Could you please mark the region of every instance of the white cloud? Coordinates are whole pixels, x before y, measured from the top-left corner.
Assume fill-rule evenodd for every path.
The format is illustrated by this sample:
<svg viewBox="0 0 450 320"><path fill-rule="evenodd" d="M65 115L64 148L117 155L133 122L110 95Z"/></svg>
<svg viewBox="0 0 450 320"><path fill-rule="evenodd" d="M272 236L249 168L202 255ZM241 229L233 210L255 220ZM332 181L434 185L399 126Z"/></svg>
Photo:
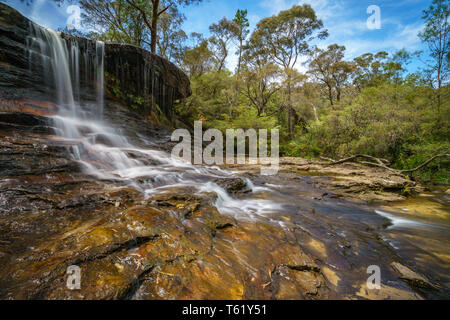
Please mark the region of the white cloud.
<svg viewBox="0 0 450 320"><path fill-rule="evenodd" d="M381 51L396 51L404 48L410 51L421 49L421 42L417 35L423 27L423 24L411 24L399 27L398 33L394 31L389 34L389 38L385 39L368 39L370 38L362 39L361 38L355 39L349 39L341 42L347 47L347 58L353 58L367 52L371 52L373 53Z"/></svg>
<svg viewBox="0 0 450 320"><path fill-rule="evenodd" d="M30 17L30 19L42 25L40 12L41 8L45 2L45 0L37 0L33 5L32 11Z"/></svg>
<svg viewBox="0 0 450 320"><path fill-rule="evenodd" d="M323 20L325 28L329 30L329 37L321 41L314 41L309 45L317 45L322 48L326 48L330 44L335 43L346 46L346 59L351 59L364 53L369 52L375 53L381 51L393 52L405 48L411 51L416 50L421 48L421 42L417 35L419 31L423 28L423 23L419 22L406 24L402 24L401 19L392 17L392 12L390 15L382 16L382 30L368 30L366 23L368 16L363 9L360 14L352 8L350 8L351 2L324 0L263 0L260 4L261 7L266 8L271 15L278 14L281 10L285 10L296 4L305 4L309 3L315 11L318 17ZM299 62L296 68L300 71L304 71L306 67Z"/></svg>
<svg viewBox="0 0 450 320"><path fill-rule="evenodd" d="M411 49L417 49L419 48L420 40L418 36L418 33L424 29L424 23L420 23L418 24L414 24L406 25L400 33L399 36L403 42L405 46Z"/></svg>

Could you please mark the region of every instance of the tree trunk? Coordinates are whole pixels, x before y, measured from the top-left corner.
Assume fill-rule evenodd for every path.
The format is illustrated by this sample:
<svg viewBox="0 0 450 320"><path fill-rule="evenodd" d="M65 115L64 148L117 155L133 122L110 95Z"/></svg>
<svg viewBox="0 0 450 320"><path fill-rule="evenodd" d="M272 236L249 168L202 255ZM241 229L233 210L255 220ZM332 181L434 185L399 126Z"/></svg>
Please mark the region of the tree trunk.
<svg viewBox="0 0 450 320"><path fill-rule="evenodd" d="M236 75L235 92L234 101L234 105L236 105L237 106L239 98L239 94L240 86L239 88L240 72L241 67L242 51L242 45L243 41L244 40L240 39L239 51L238 64ZM230 108L230 117L232 117L232 108Z"/></svg>
<svg viewBox="0 0 450 320"><path fill-rule="evenodd" d="M151 30L151 51L152 53L156 53L157 33L157 22L159 17L158 16L158 12L160 0L152 0L152 4L153 6L152 11Z"/></svg>
<svg viewBox="0 0 450 320"><path fill-rule="evenodd" d="M334 105L333 100L332 89L330 85L327 85L328 89L329 99L332 106Z"/></svg>
<svg viewBox="0 0 450 320"><path fill-rule="evenodd" d="M242 51L243 41L244 40L240 39L239 52L238 65L237 74L239 77L241 67Z"/></svg>
<svg viewBox="0 0 450 320"><path fill-rule="evenodd" d="M291 91L291 75L289 75L288 78L288 104L287 102L288 113L287 118L288 116L288 123L289 133L291 140L293 137L293 131L292 114L292 110Z"/></svg>
<svg viewBox="0 0 450 320"><path fill-rule="evenodd" d="M316 121L320 121L319 120L316 107L313 103L311 103L312 109L313 107L314 116Z"/></svg>
<svg viewBox="0 0 450 320"><path fill-rule="evenodd" d="M438 86L437 90L438 110L438 124L440 121L440 116L441 98L441 84L442 86L441 79L441 69L442 63L443 62L439 61L437 70L437 74Z"/></svg>

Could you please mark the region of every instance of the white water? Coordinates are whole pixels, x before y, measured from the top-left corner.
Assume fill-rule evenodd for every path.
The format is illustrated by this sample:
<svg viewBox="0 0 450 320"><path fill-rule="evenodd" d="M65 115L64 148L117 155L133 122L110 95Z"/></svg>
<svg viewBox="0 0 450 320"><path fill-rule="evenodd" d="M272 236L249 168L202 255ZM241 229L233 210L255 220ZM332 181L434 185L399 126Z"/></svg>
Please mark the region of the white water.
<svg viewBox="0 0 450 320"><path fill-rule="evenodd" d="M375 210L375 213L390 220L392 224L392 225L388 227L388 229L394 227L401 227L420 228L431 227L438 228L442 228L442 226L421 222L401 217L398 216L388 212L381 210Z"/></svg>
<svg viewBox="0 0 450 320"><path fill-rule="evenodd" d="M82 164L87 174L102 180L120 181L137 189L147 196L157 193L165 192L174 187L194 188L199 193L214 193L218 196L215 204L220 212L233 215L239 218L251 218L277 212L283 208L279 205L267 200L255 199L238 200L233 198L213 180L232 176L233 172L216 168L196 166L178 159L172 159L170 155L162 151L141 148L132 144L122 135L103 119L104 105L104 86L105 44L98 41L95 48L95 56L92 60L87 51L82 54L76 41L66 41L56 32L33 25L29 51L31 58L33 50L37 50L42 57L43 70L52 74L58 97L59 113L53 117L57 132L62 138L73 142L72 153L74 158ZM94 74L97 98L97 103L94 107L83 104L80 100L80 56L84 59L83 63L86 76L85 83L89 83L89 74ZM251 180L246 181L253 192L271 189L254 186ZM165 92L169 95L168 99L172 99L173 91L162 86L163 100ZM152 95L156 80L152 75ZM143 144L152 145L144 137ZM149 160L156 162L156 165L148 165ZM139 160L129 154L139 155ZM97 141L98 137L102 137L101 142ZM144 86L149 85L146 80Z"/></svg>
<svg viewBox="0 0 450 320"><path fill-rule="evenodd" d="M98 113L99 119L102 119L104 106L104 56L105 52L104 48L104 43L97 40L96 45L96 55L97 75L96 73L97 78L96 87L97 93L97 97Z"/></svg>

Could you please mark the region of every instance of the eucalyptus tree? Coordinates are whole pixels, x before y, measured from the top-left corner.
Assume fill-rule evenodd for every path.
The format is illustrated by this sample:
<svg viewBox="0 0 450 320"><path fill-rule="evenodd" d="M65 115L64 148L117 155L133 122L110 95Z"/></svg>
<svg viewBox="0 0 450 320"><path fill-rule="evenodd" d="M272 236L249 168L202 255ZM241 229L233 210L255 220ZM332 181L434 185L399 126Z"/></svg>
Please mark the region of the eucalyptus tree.
<svg viewBox="0 0 450 320"><path fill-rule="evenodd" d="M216 65L216 70L221 71L225 66L226 60L229 54L229 47L230 43L235 37L238 32L238 27L236 23L224 17L216 23L212 24L209 28L212 35L209 40L212 53L213 53Z"/></svg>
<svg viewBox="0 0 450 320"><path fill-rule="evenodd" d="M141 18L147 27L150 31L150 48L151 52L156 53L157 44L158 38L158 24L162 15L170 9L176 8L180 6L184 6L201 2L203 0L124 0L138 12Z"/></svg>
<svg viewBox="0 0 450 320"><path fill-rule="evenodd" d="M255 46L260 47L271 60L282 68L286 77L287 92L286 113L290 137L293 138L293 115L294 111L292 105L292 76L295 72L292 72L301 56L307 53L309 47L308 43L315 38L323 39L328 35L327 30L323 30L323 24L321 20L317 18L315 12L310 5L295 5L290 9L282 11L277 15L263 19L258 23L256 28L250 38L250 42Z"/></svg>
<svg viewBox="0 0 450 320"><path fill-rule="evenodd" d="M102 39L109 40L121 43L127 43L142 47L150 48L150 37L147 27L141 18L140 14L135 8L128 4L126 0L80 0L79 4L83 10L82 18L85 25L100 34ZM145 10L150 11L151 7L148 5Z"/></svg>
<svg viewBox="0 0 450 320"><path fill-rule="evenodd" d="M257 110L257 117L268 116L274 115L279 110L268 110L271 100L275 94L279 91L281 87L278 81L277 81L280 75L280 70L278 66L268 62L267 64L255 65L247 67L243 67L242 73L242 77L244 85L243 92L249 101L249 104Z"/></svg>
<svg viewBox="0 0 450 320"><path fill-rule="evenodd" d="M208 40L204 38L202 34L196 33L192 33L190 37L190 41L192 42L191 46L185 46L182 51L180 61L181 66L186 72L189 75L190 79L197 78L201 76L210 71L213 67L214 63L213 58L213 54L209 48L209 44Z"/></svg>
<svg viewBox="0 0 450 320"><path fill-rule="evenodd" d="M389 83L393 84L394 90L394 97L395 107L398 108L399 99L398 94L398 90L400 85L402 84L404 79L403 76L406 71L406 65L410 63L411 58L411 54L407 51L405 49L401 49L395 53L383 64L384 76Z"/></svg>
<svg viewBox="0 0 450 320"><path fill-rule="evenodd" d="M343 60L345 50L345 46L340 46L336 44L333 44L328 46L326 50L316 47L312 50L309 65L309 69L308 73L312 75L314 79L320 81L327 87L329 100L331 105L334 105L334 91L336 94L336 100L340 101L342 89L355 69L354 65L351 63Z"/></svg>
<svg viewBox="0 0 450 320"><path fill-rule="evenodd" d="M175 7L173 7L162 14L160 18L160 22L158 26L157 53L161 56L171 61L175 61L178 56L179 58L180 52L183 48L183 45L187 38L186 33L180 28L185 20L185 16Z"/></svg>
<svg viewBox="0 0 450 320"><path fill-rule="evenodd" d="M449 69L450 51L450 29L449 25L450 7L450 0L433 0L429 8L423 12L423 18L425 21L425 29L418 34L421 40L427 44L430 52L430 55L433 61L430 67L431 74L435 74L435 78L434 82L437 88L437 100L438 112L440 115L441 99L441 89L448 79L450 71Z"/></svg>
<svg viewBox="0 0 450 320"><path fill-rule="evenodd" d="M369 53L363 54L353 59L353 63L355 67L353 79L353 83L360 92L365 87L377 85L384 78L383 73L383 65L388 56L388 53L384 51L381 51L375 54Z"/></svg>
<svg viewBox="0 0 450 320"><path fill-rule="evenodd" d="M91 27L96 27L102 29L114 40L133 44L146 47L153 53L159 53L168 58L172 55L168 52L173 50L175 45L178 45L185 37L181 29L181 25L184 20L184 16L177 10L181 6L188 5L201 2L201 0L78 0L84 12L83 17Z"/></svg>

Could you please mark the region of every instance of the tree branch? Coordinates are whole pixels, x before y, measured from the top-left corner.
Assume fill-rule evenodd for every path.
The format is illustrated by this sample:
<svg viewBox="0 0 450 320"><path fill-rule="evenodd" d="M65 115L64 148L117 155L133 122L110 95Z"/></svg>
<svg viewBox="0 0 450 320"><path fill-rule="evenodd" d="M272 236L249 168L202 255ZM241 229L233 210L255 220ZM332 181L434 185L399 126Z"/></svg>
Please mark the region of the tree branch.
<svg viewBox="0 0 450 320"><path fill-rule="evenodd" d="M368 155L360 154L356 154L358 155L355 155L332 162L329 164L327 165L334 165L342 163L347 162L354 160L358 158L364 158L375 161L379 164L383 164L384 163L389 164L389 161L385 159L378 158Z"/></svg>
<svg viewBox="0 0 450 320"><path fill-rule="evenodd" d="M442 157L450 157L450 154L439 154L437 155L436 155L431 158L415 168L406 170L400 170L398 171L403 173L406 172L412 172L417 170L427 165L437 158Z"/></svg>
<svg viewBox="0 0 450 320"><path fill-rule="evenodd" d="M401 170L388 167L389 162L388 160L367 155L358 154L352 156L335 161L332 159L324 157L320 157L321 159L326 160L331 162L327 164L328 166L340 164L358 159L359 158L363 158L371 160L377 162L361 161L357 161L357 163L379 167L398 173L408 173L416 171L424 167L436 159L440 157L450 157L450 154L438 154L432 157L418 166L414 168Z"/></svg>

